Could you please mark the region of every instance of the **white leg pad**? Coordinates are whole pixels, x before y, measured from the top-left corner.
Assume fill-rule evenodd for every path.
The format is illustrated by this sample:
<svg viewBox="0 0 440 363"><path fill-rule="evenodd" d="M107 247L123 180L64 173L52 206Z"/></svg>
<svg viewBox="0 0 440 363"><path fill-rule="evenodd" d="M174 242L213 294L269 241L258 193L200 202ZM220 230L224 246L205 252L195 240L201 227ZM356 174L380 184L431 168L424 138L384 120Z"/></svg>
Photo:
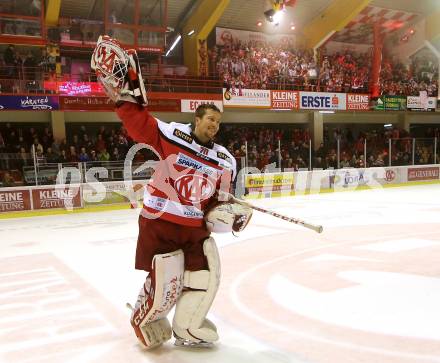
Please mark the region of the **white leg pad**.
<svg viewBox="0 0 440 363"><path fill-rule="evenodd" d="M203 248L204 253L207 258L209 270L193 271L185 271L184 276L184 285L188 290L184 291L177 302L176 309L173 321L173 332L176 337L188 340L194 342L213 342L219 339L217 330L214 324L206 318L209 310L212 304L218 289L220 281L220 261L218 251L214 239L211 237L204 242Z"/></svg>
<svg viewBox="0 0 440 363"><path fill-rule="evenodd" d="M179 297L182 293L183 285L184 261L183 251L179 250L174 252L155 256L153 260L153 266L152 270L139 294L138 300L133 311L131 318L131 323L140 342L145 347L150 349L161 344L170 339L172 333L170 324L167 318L168 313L174 306Z"/></svg>

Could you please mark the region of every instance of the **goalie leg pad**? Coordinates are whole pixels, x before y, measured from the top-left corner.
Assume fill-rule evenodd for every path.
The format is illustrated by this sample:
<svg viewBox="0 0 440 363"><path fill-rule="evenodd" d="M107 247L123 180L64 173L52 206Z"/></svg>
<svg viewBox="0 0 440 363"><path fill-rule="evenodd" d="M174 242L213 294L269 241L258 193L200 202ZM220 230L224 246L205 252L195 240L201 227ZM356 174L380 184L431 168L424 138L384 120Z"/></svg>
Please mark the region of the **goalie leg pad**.
<svg viewBox="0 0 440 363"><path fill-rule="evenodd" d="M192 342L213 342L218 340L217 330L214 324L206 318L209 310L212 304L218 289L220 280L220 261L218 251L214 239L211 237L204 241L203 247L205 256L207 257L209 270L191 271L185 271L184 278L184 285L187 289L178 300L173 321L173 332L177 339L183 339Z"/></svg>
<svg viewBox="0 0 440 363"><path fill-rule="evenodd" d="M171 338L171 326L167 319L168 314L182 293L184 273L184 256L182 250L178 250L174 252L154 256L152 270L140 292L139 296L131 317L131 324L135 331L136 335L143 346L150 349L165 342Z"/></svg>

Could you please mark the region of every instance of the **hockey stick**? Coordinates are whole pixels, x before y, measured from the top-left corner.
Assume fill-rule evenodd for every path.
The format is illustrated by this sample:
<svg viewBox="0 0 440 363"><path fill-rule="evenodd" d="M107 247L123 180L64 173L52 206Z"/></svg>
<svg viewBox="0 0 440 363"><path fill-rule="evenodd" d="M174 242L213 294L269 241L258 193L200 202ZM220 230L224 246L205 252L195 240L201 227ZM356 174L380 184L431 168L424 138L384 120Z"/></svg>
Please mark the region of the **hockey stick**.
<svg viewBox="0 0 440 363"><path fill-rule="evenodd" d="M289 222L300 225L306 228L313 230L318 233L322 233L323 232L323 228L321 225L317 225L311 224L299 219L289 217L266 209L255 206L247 202L237 198L232 195L229 195L229 200L247 207L251 208L260 212L274 216L274 217L282 219L288 222Z"/></svg>

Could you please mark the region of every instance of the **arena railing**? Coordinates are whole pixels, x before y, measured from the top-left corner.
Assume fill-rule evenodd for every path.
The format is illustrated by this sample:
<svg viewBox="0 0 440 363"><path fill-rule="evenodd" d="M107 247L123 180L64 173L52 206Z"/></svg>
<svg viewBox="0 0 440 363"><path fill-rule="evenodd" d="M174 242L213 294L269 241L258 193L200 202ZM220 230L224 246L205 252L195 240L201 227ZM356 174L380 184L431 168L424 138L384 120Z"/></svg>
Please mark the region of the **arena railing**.
<svg viewBox="0 0 440 363"><path fill-rule="evenodd" d="M340 138L332 143L327 143L324 147L323 153L313 149L311 140L303 142L301 147L292 150L290 143L279 141L270 148L269 154L265 156L258 150L256 158L247 142L240 149L244 152L242 166L248 168L255 168L275 171L274 168L283 171L307 170L332 168L339 169L349 167L363 167L422 165L440 163L440 149L438 143L438 138L401 138L375 142L364 140L360 148L355 143L348 145L343 143ZM262 166L259 162L262 157L268 160L267 165Z"/></svg>
<svg viewBox="0 0 440 363"><path fill-rule="evenodd" d="M338 139L334 143L325 145L325 151L323 156L318 156L318 152L314 152L310 139L302 151L289 152L289 144L279 141L271 148L273 154L266 159L266 163L262 165L252 154L251 147L245 143L241 149L240 155L236 155L238 173L246 174L248 170L253 170L257 168L262 172L274 172L278 171L287 172L302 170L327 169L331 168L338 169L350 167L356 167L360 168L439 164L440 158L440 149L438 143L438 138L403 138L401 139L390 139L381 143L375 143L370 147L368 142L364 140L362 151L356 151L353 145L349 146L345 145ZM17 185L43 185L56 184L60 180L67 182L124 181L126 172L124 161L103 161L59 163L45 163L43 157L39 158L29 153L21 155L16 153L0 153L0 175L6 172L12 173ZM142 180L149 179L153 174L156 161L152 160L145 162L133 162L130 173L132 180ZM303 162L298 162L300 157Z"/></svg>
<svg viewBox="0 0 440 363"><path fill-rule="evenodd" d="M65 73L58 76L54 71L53 65L44 64L38 67L25 67L5 66L0 74L0 84L2 93L23 94L29 93L48 94L64 94L54 87L46 88L47 82L96 82L96 77L94 73ZM203 77L175 72L167 72L166 69L178 69L180 66L163 66L165 69L158 69L151 73L147 72L143 73L147 89L154 92L176 92L199 93L214 93L221 94L224 88L233 88L229 85L224 83L218 74L211 74ZM328 89L327 86L320 84L318 79L309 84L305 84L299 79L293 80L281 78L277 82L268 82L265 89L278 90L288 90L318 92L335 92L368 93L368 88L355 88L349 87ZM251 88L249 85L242 88Z"/></svg>
<svg viewBox="0 0 440 363"><path fill-rule="evenodd" d="M100 181L124 181L124 161L105 161L83 162L57 163L38 163L38 161L32 166L27 166L23 167L23 180L26 185L37 185L58 184L61 180L67 183L86 183ZM136 162L132 164L131 173L132 180L142 180L151 178L156 162L152 161L145 165L143 162ZM140 168L140 172L136 170Z"/></svg>

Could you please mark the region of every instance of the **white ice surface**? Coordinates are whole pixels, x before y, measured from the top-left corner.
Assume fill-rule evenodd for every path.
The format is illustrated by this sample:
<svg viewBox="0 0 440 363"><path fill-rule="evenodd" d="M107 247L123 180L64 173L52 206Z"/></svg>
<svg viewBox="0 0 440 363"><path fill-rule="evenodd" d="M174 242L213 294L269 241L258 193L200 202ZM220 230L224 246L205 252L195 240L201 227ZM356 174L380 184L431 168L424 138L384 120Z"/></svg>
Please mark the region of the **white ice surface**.
<svg viewBox="0 0 440 363"><path fill-rule="evenodd" d="M144 272L134 270L138 209L108 212L75 214L7 220L0 220L0 262L12 258L48 254L53 255L85 282L99 293L104 302L129 318L129 311L124 307L127 301L133 302L145 277ZM324 296L331 310L322 311L313 302L317 294L323 294L307 290L278 274L273 275L267 288L276 301L284 301L285 307L299 314L329 323L390 334L405 334L422 338L440 339L439 293L440 289L439 278L421 278L415 282L413 275L375 274L352 270L343 274L344 279L363 283L363 290L352 289ZM279 198L252 201L260 206L320 224L327 228L361 225L397 225L416 224L419 235L410 239L400 236L394 241L381 244L379 235L377 242L363 247L382 251L415 248L419 244L430 245L434 244L423 233L423 223L440 223L440 185L303 196L291 198ZM303 358L278 349L231 325L211 313L210 317L218 326L222 340L215 350L201 353L174 348L170 345L164 348L161 354L139 352L134 337L124 335L117 344L109 341L78 352L72 357L71 362L101 362L101 357L115 350L114 361L106 359L104 363L121 362L217 362L240 363L244 362L269 363L281 362L285 363L306 362ZM275 240L277 235L302 228L256 212L250 225L238 238L231 235L215 236L220 249L226 245L237 244L249 239L266 236ZM55 331L43 342L36 337L18 344L0 343L0 362L9 362L5 359L11 351L39 347L33 359L25 358L17 362L44 362L58 353L50 351L50 343L60 338ZM0 336L6 336L14 320L26 326L26 319L34 317L37 312L17 316L4 314L11 306L0 303ZM0 301L5 301L9 288L19 289L23 281L13 274L5 275L0 264ZM105 317L84 305L85 310L97 315L101 325L87 331L91 335L100 333L118 334ZM395 300L408 284L414 288L414 300L405 302L397 314L388 314L396 307ZM381 308L370 310L371 316L358 316L355 309L346 309L349 304L372 305L375 300L383 304ZM307 261L316 262L324 260L343 261L349 257L325 252ZM134 352L136 359L119 359L127 352ZM432 312L431 325L422 324L428 314ZM420 310L410 313L412 304L418 305ZM394 296L389 290L397 286ZM423 298L427 293L430 297L429 301ZM303 296L299 300L292 296ZM359 241L363 236L355 236ZM54 281L61 277L53 276Z"/></svg>

